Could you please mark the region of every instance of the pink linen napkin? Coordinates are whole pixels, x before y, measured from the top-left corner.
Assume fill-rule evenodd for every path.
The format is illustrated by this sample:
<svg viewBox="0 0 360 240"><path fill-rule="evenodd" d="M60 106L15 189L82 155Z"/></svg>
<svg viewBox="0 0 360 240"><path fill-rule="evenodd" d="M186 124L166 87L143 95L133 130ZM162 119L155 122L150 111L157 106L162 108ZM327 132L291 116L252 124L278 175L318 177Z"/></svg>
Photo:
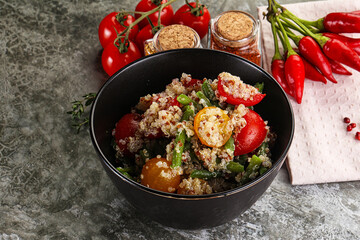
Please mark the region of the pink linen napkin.
<svg viewBox="0 0 360 240"><path fill-rule="evenodd" d="M325 84L305 79L304 95L302 104L298 104L292 99L290 100L294 111L295 119L295 130L293 142L288 154L286 162L292 184L296 185L360 180L360 141L355 139L355 133L360 131L360 73L352 69L346 68L352 72L352 76L334 75L338 82L337 85L329 81ZM326 1L311 2L283 5L289 10L299 17L308 20L315 20L322 17L331 12L360 10L360 0L332 0ZM270 65L274 50L273 39L270 24L266 19L263 19L263 12L266 12L266 6L258 7L258 12L262 33L263 68L271 74ZM349 133L346 129L347 124L343 122L343 117L348 117L353 121L358 126ZM348 36L357 36L353 34Z"/></svg>

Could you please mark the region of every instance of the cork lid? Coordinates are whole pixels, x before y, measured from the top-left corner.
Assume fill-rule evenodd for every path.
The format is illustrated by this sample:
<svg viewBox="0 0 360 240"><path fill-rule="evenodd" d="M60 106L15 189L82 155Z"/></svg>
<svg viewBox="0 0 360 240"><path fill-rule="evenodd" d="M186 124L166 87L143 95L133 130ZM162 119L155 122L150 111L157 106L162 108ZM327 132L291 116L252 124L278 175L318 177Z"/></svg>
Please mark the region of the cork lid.
<svg viewBox="0 0 360 240"><path fill-rule="evenodd" d="M160 31L158 36L157 38L159 50L167 50L183 48L192 48L197 47L198 43L197 39L197 33L191 28L187 26L175 24L176 25L171 25L164 28Z"/></svg>
<svg viewBox="0 0 360 240"><path fill-rule="evenodd" d="M250 36L253 30L253 26L254 24L252 19L248 16L240 12L227 12L218 19L217 25L217 29L220 35L224 38L230 40L240 40L249 36Z"/></svg>

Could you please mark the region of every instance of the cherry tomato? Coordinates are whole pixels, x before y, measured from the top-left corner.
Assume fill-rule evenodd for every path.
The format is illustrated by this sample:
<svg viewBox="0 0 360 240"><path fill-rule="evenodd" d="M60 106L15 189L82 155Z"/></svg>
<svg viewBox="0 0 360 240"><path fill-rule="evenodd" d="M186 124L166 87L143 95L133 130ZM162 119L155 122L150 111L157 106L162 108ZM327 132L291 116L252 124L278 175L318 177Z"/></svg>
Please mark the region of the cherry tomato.
<svg viewBox="0 0 360 240"><path fill-rule="evenodd" d="M154 3L158 2L162 4L167 2L167 0L141 0L137 5L134 11L145 12L149 11L155 8L159 5ZM170 25L172 22L173 15L174 15L172 6L168 5L162 9L160 16L161 22L161 24L166 25ZM150 19L153 24L157 24L159 15L158 11L149 16ZM145 19L138 24L140 28L141 29L150 23L147 21L149 20ZM141 15L139 14L135 14L135 18L138 19Z"/></svg>
<svg viewBox="0 0 360 240"><path fill-rule="evenodd" d="M186 87L190 87L198 85L201 85L203 82L203 80L195 79L193 78L189 81L182 81L182 84Z"/></svg>
<svg viewBox="0 0 360 240"><path fill-rule="evenodd" d="M234 136L235 144L235 149L234 156L246 154L254 150L260 146L264 140L267 134L266 126L262 118L253 110L249 109L247 113L243 116L248 124L238 132L237 132L235 128L235 138Z"/></svg>
<svg viewBox="0 0 360 240"><path fill-rule="evenodd" d="M105 48L109 43L113 43L117 36L117 31L119 34L125 30L125 28L116 18L116 16L120 13L116 12L111 12L113 13L108 14L100 23L98 31L99 40L103 48ZM125 17L124 15L124 20L123 25L128 26L135 21L134 17L130 15L126 15ZM138 33L139 29L137 25L135 25L130 31L129 38L130 40L134 40L137 33Z"/></svg>
<svg viewBox="0 0 360 240"><path fill-rule="evenodd" d="M166 109L167 109L172 106L176 106L181 107L180 103L178 102L176 96L175 98L169 97L168 96L166 100L166 104L165 107L161 110ZM163 104L160 102L164 100L159 96L155 96L151 99L151 103L154 102L158 102L156 103Z"/></svg>
<svg viewBox="0 0 360 240"><path fill-rule="evenodd" d="M126 53L120 53L118 48L113 44L111 43L106 46L102 54L102 64L103 68L108 75L110 76L112 75L126 65L140 58L141 56L142 58L141 53L134 43L130 41L129 40L129 45Z"/></svg>
<svg viewBox="0 0 360 240"><path fill-rule="evenodd" d="M175 97L173 100L171 100L169 104L171 105L169 106L176 106L180 108L181 108L181 105Z"/></svg>
<svg viewBox="0 0 360 240"><path fill-rule="evenodd" d="M171 166L171 162L164 158L152 158L146 162L142 169L141 178L141 184L143 185L160 191L173 193L178 189L180 182L181 178L179 174L174 170L169 166Z"/></svg>
<svg viewBox="0 0 360 240"><path fill-rule="evenodd" d="M225 73L226 75L226 79L223 79L220 75L225 76L224 74L219 74L218 81L218 90L220 95L224 97L226 97L226 102L230 104L237 105L242 104L246 106L253 106L259 103L266 95L267 94L261 94L263 93L252 91L256 88L252 86L244 83L240 83L241 80L237 81L236 82L232 76L232 75ZM237 96L234 96L233 93L240 93L243 92L248 92L249 96L249 97L245 99Z"/></svg>
<svg viewBox="0 0 360 240"><path fill-rule="evenodd" d="M217 107L205 107L197 113L194 119L194 128L195 132L202 144L211 147L220 147L224 145L228 141L232 134L232 130L230 126L230 119L228 115L227 115L225 111Z"/></svg>
<svg viewBox="0 0 360 240"><path fill-rule="evenodd" d="M144 42L149 39L152 39L154 37L153 30L151 25L148 25L146 26L140 30L138 34L136 35L135 42L137 46L144 56ZM157 25L156 23L155 25Z"/></svg>
<svg viewBox="0 0 360 240"><path fill-rule="evenodd" d="M185 4L176 11L173 18L173 23L175 23L185 25L190 27L194 29L199 35L201 39L208 33L208 28L211 17L207 8L204 6L202 11L200 13L199 11L200 16L196 16L194 13L190 13L191 9L187 4ZM194 9L196 6L196 2L191 2L189 3Z"/></svg>
<svg viewBox="0 0 360 240"><path fill-rule="evenodd" d="M141 118L142 117L138 114L134 113L128 113L123 116L117 123L115 129L115 133L114 135L116 143L120 149L124 154L124 155L128 156L132 155L127 148L127 144L126 139L129 137L134 137L137 129L138 129Z"/></svg>

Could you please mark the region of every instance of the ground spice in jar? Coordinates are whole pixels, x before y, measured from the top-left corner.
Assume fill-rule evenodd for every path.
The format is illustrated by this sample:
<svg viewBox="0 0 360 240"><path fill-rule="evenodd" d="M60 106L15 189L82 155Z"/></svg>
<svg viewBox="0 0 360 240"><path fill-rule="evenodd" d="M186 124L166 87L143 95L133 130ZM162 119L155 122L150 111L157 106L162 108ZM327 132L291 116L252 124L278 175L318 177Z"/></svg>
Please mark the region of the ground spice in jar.
<svg viewBox="0 0 360 240"><path fill-rule="evenodd" d="M245 12L239 11L229 11L223 13L218 16L212 21L211 26L211 35L210 48L213 49L220 50L232 53L245 58L251 61L260 66L261 56L258 44L258 40L259 28L258 24L254 17L249 14Z"/></svg>
<svg viewBox="0 0 360 240"><path fill-rule="evenodd" d="M144 54L145 56L156 53L156 50L152 39L149 39L145 41L144 44Z"/></svg>

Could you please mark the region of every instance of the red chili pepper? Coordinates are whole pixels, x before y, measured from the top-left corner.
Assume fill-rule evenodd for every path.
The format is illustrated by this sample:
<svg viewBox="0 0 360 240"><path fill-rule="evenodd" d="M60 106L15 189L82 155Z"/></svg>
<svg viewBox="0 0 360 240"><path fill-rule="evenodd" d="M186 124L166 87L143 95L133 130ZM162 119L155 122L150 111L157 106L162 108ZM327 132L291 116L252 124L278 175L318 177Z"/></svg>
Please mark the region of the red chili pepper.
<svg viewBox="0 0 360 240"><path fill-rule="evenodd" d="M351 48L358 54L360 54L360 39L347 37L346 36L338 35L339 34L324 32L326 33L322 33L322 35L330 38L334 38L339 40L343 42Z"/></svg>
<svg viewBox="0 0 360 240"><path fill-rule="evenodd" d="M285 75L285 61L284 61L279 49L278 40L277 35L282 36L277 31L275 26L275 22L274 18L271 18L271 27L273 35L274 41L274 46L275 50L274 55L272 59L271 66L271 71L274 78L279 84L286 93L291 96L295 98L295 96L294 92L290 86L288 84Z"/></svg>
<svg viewBox="0 0 360 240"><path fill-rule="evenodd" d="M328 59L332 69L333 73L339 74L342 75L352 75L352 73L350 72L343 66L338 62L331 59Z"/></svg>
<svg viewBox="0 0 360 240"><path fill-rule="evenodd" d="M304 66L305 73L305 77L309 79L310 80L323 82L325 85L327 82L327 81L325 77L312 65L306 60L302 57L300 56L303 62ZM299 49L294 49L295 52L299 54L300 54L298 50Z"/></svg>
<svg viewBox="0 0 360 240"><path fill-rule="evenodd" d="M285 63L285 76L287 81L289 85L293 90L295 94L295 98L298 104L299 103L300 104L302 100L304 87L305 71L303 62L300 56L294 52L287 58L287 59Z"/></svg>
<svg viewBox="0 0 360 240"><path fill-rule="evenodd" d="M359 33L360 31L360 15L351 13L337 12L333 12L335 13L330 13L325 16L323 20L323 25L326 31L328 31L334 33Z"/></svg>
<svg viewBox="0 0 360 240"><path fill-rule="evenodd" d="M302 24L298 18L290 12L285 10L281 13L292 19L296 24L300 25L304 32L318 42L322 49L324 54L329 58L333 60L337 61L354 69L360 72L360 58L358 54L344 43L338 39L330 38L324 36L320 34L315 34ZM343 20L344 26L340 27L345 31L349 30L351 24L348 24L349 20L345 16ZM347 17L352 19L354 15L358 17L357 27L360 29L360 15L348 14ZM338 16L337 22L338 25L341 20L339 16L344 13L335 13L335 17ZM355 20L353 23L353 27L356 27ZM328 14L327 17L332 15Z"/></svg>
<svg viewBox="0 0 360 240"><path fill-rule="evenodd" d="M282 34L282 41L286 52L287 50L287 57L285 63L285 78L290 88L294 93L295 99L299 105L302 101L304 87L305 73L304 66L303 62L301 58L293 49L291 45L287 34L278 16L275 16L275 19L279 27ZM272 17L271 19L272 27L273 32L275 32L275 23ZM281 36L281 34L278 35Z"/></svg>
<svg viewBox="0 0 360 240"><path fill-rule="evenodd" d="M253 106L259 103L266 95L259 92L251 96L251 98L244 99L234 95L225 90L225 86L226 88L230 88L235 92L239 90L239 86L235 84L234 85L232 81L227 81L223 80L219 75L218 78L218 91L221 96L226 97L226 102L233 105L238 105L242 104L246 106Z"/></svg>
<svg viewBox="0 0 360 240"><path fill-rule="evenodd" d="M315 81L323 82L325 85L327 82L327 81L325 77L312 65L306 60L303 57L302 59L304 65L305 75L305 77L308 79Z"/></svg>
<svg viewBox="0 0 360 240"><path fill-rule="evenodd" d="M325 56L317 42L311 37L309 36L304 36L306 37L302 37L298 44L298 48L301 55L306 60L313 65L317 67L324 76L331 81L335 83L337 83L332 73L331 67L326 56Z"/></svg>
<svg viewBox="0 0 360 240"><path fill-rule="evenodd" d="M323 46L323 51L328 58L332 59L350 67L358 71L360 71L360 58L358 54L341 41L337 39L328 39L324 45Z"/></svg>
<svg viewBox="0 0 360 240"><path fill-rule="evenodd" d="M272 75L286 93L291 96L295 98L294 92L293 91L289 86L286 80L285 75L285 70L284 66L285 64L284 60L280 59L276 59L272 61L271 65L271 69Z"/></svg>

